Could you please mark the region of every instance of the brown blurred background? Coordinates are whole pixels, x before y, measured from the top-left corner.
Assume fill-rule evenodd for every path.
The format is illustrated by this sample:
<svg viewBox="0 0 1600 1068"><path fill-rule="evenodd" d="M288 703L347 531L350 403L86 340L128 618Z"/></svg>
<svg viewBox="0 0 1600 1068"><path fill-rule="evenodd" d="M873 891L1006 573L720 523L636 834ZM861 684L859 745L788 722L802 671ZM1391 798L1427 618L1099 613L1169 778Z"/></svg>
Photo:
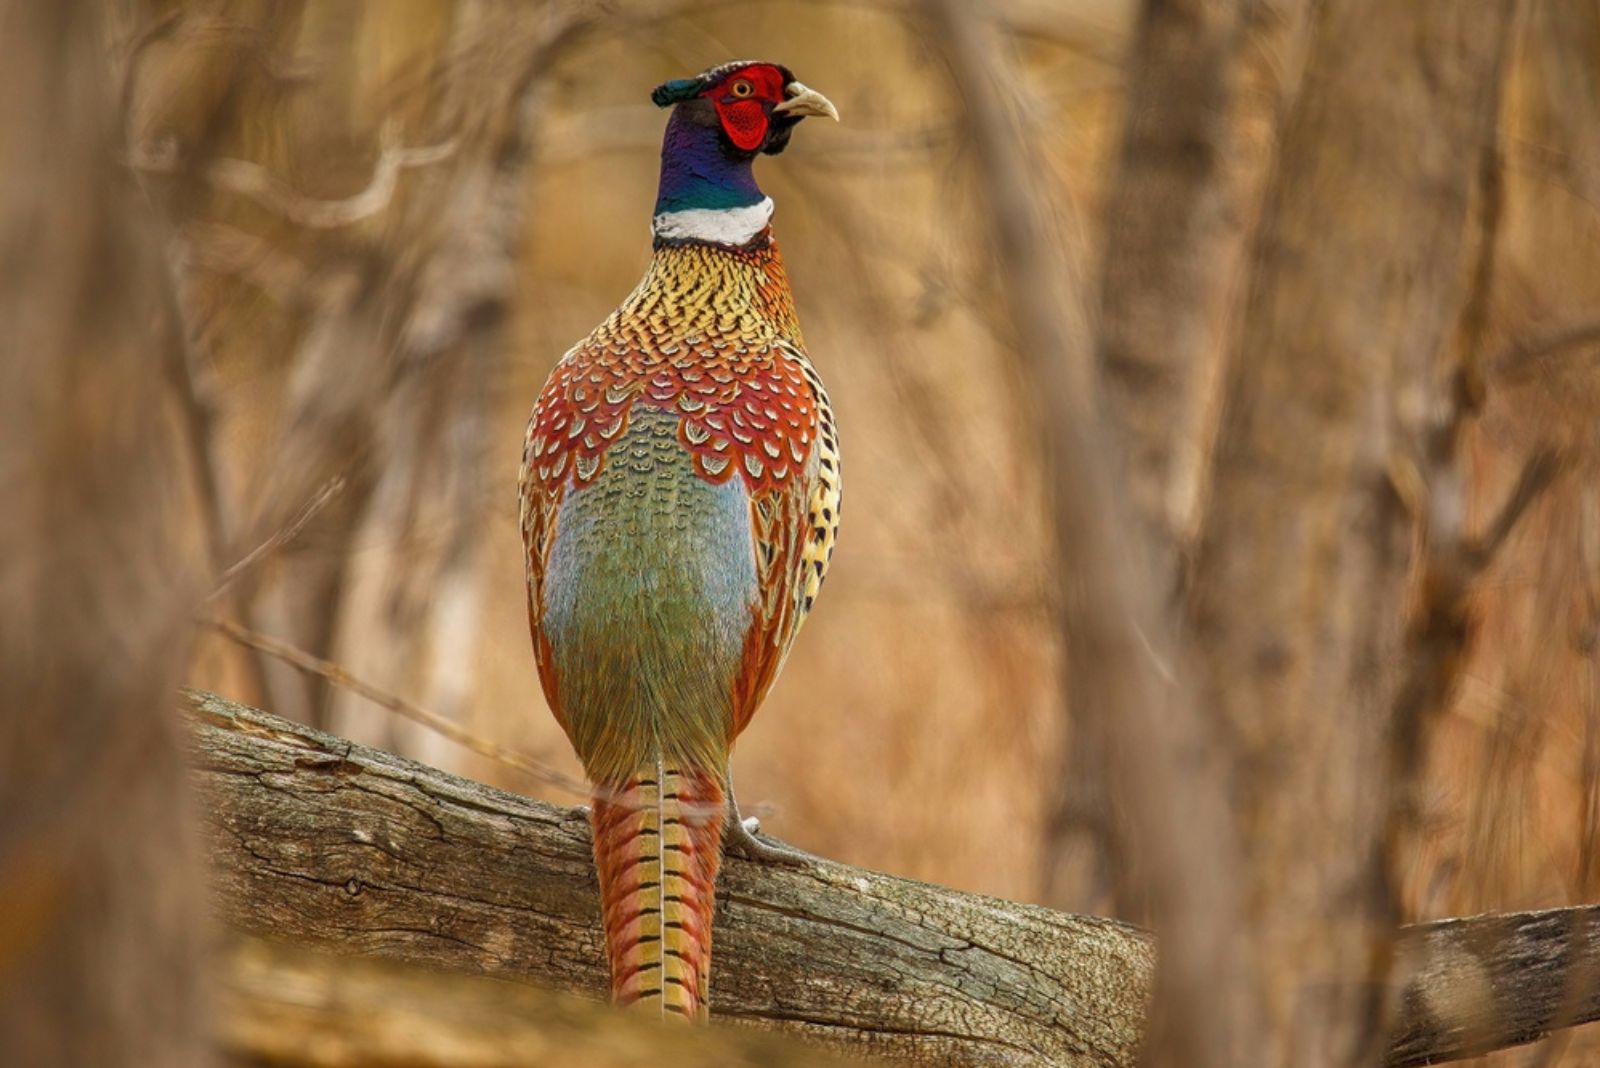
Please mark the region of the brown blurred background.
<svg viewBox="0 0 1600 1068"><path fill-rule="evenodd" d="M791 153L758 163L758 177L780 206L777 223L810 346L835 398L847 448L846 534L823 603L735 759L741 795L766 809L768 830L826 856L1025 901L1037 897L1044 777L1054 758L1056 655L1045 594L1039 464L1014 362L995 338L994 275L980 234L946 75L907 15L866 5L713 5L651 20L618 17L556 52L537 103L508 290L508 346L481 362L407 368L405 352L337 353L313 370L307 347L320 312L294 306L344 270L378 288L379 317L410 314L400 280L433 221L426 183L444 179L455 160L405 173L394 205L346 228L306 234L242 197L217 196L205 209L245 264L201 265L189 275L204 325L212 443L228 521L313 499L323 477L282 471L284 424L329 412L296 413L296 375L327 375L306 392L351 391L357 427L333 429L319 471L344 474L346 487L259 575L249 595L253 624L492 738L519 746L577 774L565 740L544 707L529 653L514 480L525 417L550 366L631 290L647 262L662 116L646 99L654 84L734 56L774 57L832 96L846 118L839 127L805 127ZM260 163L304 197L343 198L367 184L387 121L405 145L435 145L450 135L430 72L449 65L468 5L311 3L270 19L300 77L291 84L249 85L226 152ZM1116 58L1127 33L1128 4L1102 2L1028 11L1027 62L1040 76L1034 123L1067 217L1091 205L1116 102ZM219 638L200 650L192 682L487 780L540 790L368 703L265 663L266 694L239 648ZM298 257L287 306L250 277L264 254ZM492 76L473 55L459 62L469 109ZM302 497L262 498L273 481L293 480Z"/></svg>
<svg viewBox="0 0 1600 1068"><path fill-rule="evenodd" d="M220 248L200 248L187 280L200 318L220 508L229 524L261 513L295 514L325 483L284 470L281 436L294 419L333 418L306 395L347 390L356 427L332 429L319 463L347 481L303 532L262 566L249 601L259 628L345 666L357 676L577 773L564 739L542 704L529 650L515 525L515 461L530 402L557 357L602 318L636 282L648 258L661 115L645 99L650 86L731 56L775 57L841 106L839 128L806 127L792 151L762 164L810 346L836 400L850 466L845 538L821 606L735 764L742 793L767 809L767 828L799 845L852 862L1018 900L1039 898L1045 776L1053 775L1059 665L1043 569L1048 549L1031 411L994 312L995 277L956 124L947 76L914 20L869 4L698 5L657 19L623 17L562 45L534 114L509 288L510 345L481 364L406 366L406 352L315 353L313 331L332 282L377 286L372 316L414 313L396 280L438 237L428 183L454 159L402 172L394 201L347 226L306 233L245 196L210 195L204 209ZM1435 762L1427 858L1418 858L1417 915L1556 905L1594 895L1595 746L1600 745L1586 642L1599 538L1583 487L1564 483L1498 567L1480 609L1486 624ZM399 144L432 147L449 139L433 71L491 83L492 56L451 59L471 3L276 4L260 21L292 68L229 86L246 99L219 133L230 152L263 165L296 195L337 201L369 184L387 122ZM1559 4L1536 5L1508 104L1505 247L1496 271L1493 336L1505 346L1600 307L1592 84L1600 37L1571 39ZM1046 166L1064 231L1091 257L1102 183L1115 145L1121 58L1134 5L1118 0L1009 4L1028 90L1028 129ZM539 789L350 694L311 685L265 658L266 694L244 652L221 637L208 641L190 681L486 780ZM1589 437L1594 385L1584 353L1566 355L1496 391L1493 413L1474 443L1474 479L1495 500L1534 431ZM165 97L148 134L205 108L204 80L232 79L230 65ZM172 71L190 41L149 45L150 70ZM296 482L304 497L264 498L261 487Z"/></svg>
<svg viewBox="0 0 1600 1068"><path fill-rule="evenodd" d="M806 125L783 157L759 162L812 352L838 410L847 472L842 540L824 596L734 761L741 797L776 835L829 857L969 890L1090 911L1111 910L1111 889L1091 876L1047 891L1046 823L1067 730L1038 409L1011 347L997 269L946 63L916 12L876 3L499 4L483 0L118 0L103 78L126 112L126 159L141 209L170 223L159 239L180 335L155 402L125 391L99 401L152 404L150 461L172 473L183 532L163 545L223 579L205 610L339 665L355 677L576 776L577 766L543 704L529 651L514 492L524 419L549 367L628 293L646 264L662 115L646 99L652 85L736 56L782 61L839 105L841 126ZM1535 506L1474 595L1470 662L1429 750L1420 829L1403 865L1405 920L1593 901L1600 886L1600 526L1597 343L1544 344L1600 330L1600 6L1575 0L1529 0L1520 8L1499 122L1500 213L1482 334L1491 365L1487 407L1468 437L1469 515L1491 514L1535 445L1557 444L1574 466ZM1021 121L1055 229L1086 292L1093 290L1138 10L1133 0L1012 0L994 5L1009 29ZM187 665L187 682L472 776L570 804L575 798L215 632L204 633ZM1238 72L1241 153L1268 153L1275 96L1292 88L1305 44L1264 4ZM1200 418L1178 449L1200 470L1211 439ZM1558 1049L1562 1064L1600 1063L1582 1042Z"/></svg>

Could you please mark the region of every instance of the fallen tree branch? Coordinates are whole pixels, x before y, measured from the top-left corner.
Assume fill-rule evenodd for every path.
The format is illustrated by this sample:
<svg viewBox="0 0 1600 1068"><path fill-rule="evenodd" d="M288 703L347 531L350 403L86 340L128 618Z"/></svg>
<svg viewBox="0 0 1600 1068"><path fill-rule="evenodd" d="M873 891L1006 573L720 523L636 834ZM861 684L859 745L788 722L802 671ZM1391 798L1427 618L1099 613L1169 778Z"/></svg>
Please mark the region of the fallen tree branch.
<svg viewBox="0 0 1600 1068"><path fill-rule="evenodd" d="M606 985L587 822L579 812L518 797L204 694L189 694L198 782L208 802L218 906L226 922L247 933L335 946L343 951L601 995ZM962 1065L1131 1065L1135 1061L1155 959L1148 935L1129 925L971 895L820 860L798 869L771 868L729 856L721 884L712 1004L717 1017L791 1031L836 1050L900 1061ZM1405 929L1399 944L1408 980L1389 1064L1416 1065L1532 1041L1555 1025L1600 1020L1600 994L1592 983L1578 1006L1567 999L1568 981L1600 972L1600 906L1448 921Z"/></svg>
<svg viewBox="0 0 1600 1068"><path fill-rule="evenodd" d="M196 764L212 820L218 904L225 920L249 933L338 945L349 951L603 995L607 984L587 821L580 813L521 798L206 695L194 695ZM799 870L776 870L729 856L720 881L713 1014L792 1030L838 1050L910 1061L973 1065L1132 1064L1154 953L1144 933L1123 924L977 897L819 860Z"/></svg>

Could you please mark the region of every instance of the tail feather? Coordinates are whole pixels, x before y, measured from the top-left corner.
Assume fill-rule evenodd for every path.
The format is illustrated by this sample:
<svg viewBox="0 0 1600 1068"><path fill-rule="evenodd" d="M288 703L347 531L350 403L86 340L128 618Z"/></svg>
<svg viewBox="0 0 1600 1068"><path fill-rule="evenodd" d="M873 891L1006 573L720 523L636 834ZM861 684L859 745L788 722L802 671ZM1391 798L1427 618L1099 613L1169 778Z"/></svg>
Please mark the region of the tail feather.
<svg viewBox="0 0 1600 1068"><path fill-rule="evenodd" d="M701 1021L707 1018L715 883L720 864L726 801L719 776L659 762L651 772L642 773L615 787L597 789L591 816L614 1001Z"/></svg>

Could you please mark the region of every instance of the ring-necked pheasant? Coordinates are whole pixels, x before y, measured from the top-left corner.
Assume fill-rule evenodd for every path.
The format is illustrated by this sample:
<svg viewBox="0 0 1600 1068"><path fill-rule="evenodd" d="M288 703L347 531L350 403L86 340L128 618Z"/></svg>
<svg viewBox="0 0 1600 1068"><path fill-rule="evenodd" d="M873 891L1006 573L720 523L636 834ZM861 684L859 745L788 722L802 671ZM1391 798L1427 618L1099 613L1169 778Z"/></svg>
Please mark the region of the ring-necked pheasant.
<svg viewBox="0 0 1600 1068"><path fill-rule="evenodd" d="M651 100L672 109L664 137L651 266L631 296L553 369L533 410L522 459L520 497L533 642L544 694L595 785L591 818L614 1000L701 1020L707 1015L714 889L724 843L763 856L770 852L739 820L729 777L729 751L773 683L825 577L837 530L841 486L837 443L827 395L805 352L787 278L769 223L774 205L756 186L751 167L756 155L780 153L804 116L838 117L833 104L775 63L735 62L657 87Z"/></svg>

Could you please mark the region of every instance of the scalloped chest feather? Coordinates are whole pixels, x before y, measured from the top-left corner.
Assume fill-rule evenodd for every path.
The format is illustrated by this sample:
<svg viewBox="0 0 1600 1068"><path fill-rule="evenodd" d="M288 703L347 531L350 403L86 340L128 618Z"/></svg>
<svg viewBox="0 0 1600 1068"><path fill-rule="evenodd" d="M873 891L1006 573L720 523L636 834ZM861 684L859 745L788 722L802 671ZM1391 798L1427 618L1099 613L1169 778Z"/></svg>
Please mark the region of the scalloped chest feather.
<svg viewBox="0 0 1600 1068"><path fill-rule="evenodd" d="M546 695L592 775L626 775L630 752L613 752L608 737L656 737L667 750L719 761L774 679L825 575L839 516L838 449L828 397L806 355L779 250L767 239L750 248L660 243L644 279L626 301L553 369L534 409L524 447L521 520L528 553L531 621ZM685 636L704 630L707 642L678 642L641 633L651 626ZM607 543L605 553L571 544L575 538ZM697 492L682 479L735 494ZM614 629L596 633L602 618Z"/></svg>

